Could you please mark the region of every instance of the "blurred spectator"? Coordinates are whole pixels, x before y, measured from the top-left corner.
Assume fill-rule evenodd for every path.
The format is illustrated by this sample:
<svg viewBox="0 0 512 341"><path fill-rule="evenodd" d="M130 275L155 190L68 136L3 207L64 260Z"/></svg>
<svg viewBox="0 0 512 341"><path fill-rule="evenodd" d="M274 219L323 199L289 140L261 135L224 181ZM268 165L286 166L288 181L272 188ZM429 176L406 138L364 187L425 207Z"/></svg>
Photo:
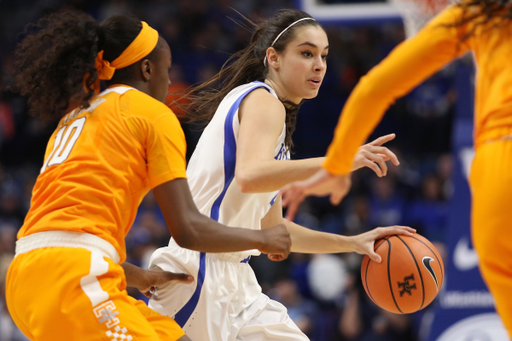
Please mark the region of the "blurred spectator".
<svg viewBox="0 0 512 341"><path fill-rule="evenodd" d="M112 16L119 15L129 15L134 9L129 5L127 0L113 0L104 3L100 8L98 16L100 21L101 22L107 19Z"/></svg>
<svg viewBox="0 0 512 341"><path fill-rule="evenodd" d="M401 225L403 222L403 218L405 202L404 198L396 191L395 183L396 183L395 179L388 175L389 176L374 179L372 183L372 191L370 195L370 219L371 223L374 227L381 226Z"/></svg>
<svg viewBox="0 0 512 341"><path fill-rule="evenodd" d="M291 253L289 257L289 264L288 266L290 279L294 281L297 285L299 291L302 296L308 298L312 298L311 288L310 287L308 277L308 271L309 263L311 259L311 255L307 254L299 253Z"/></svg>
<svg viewBox="0 0 512 341"><path fill-rule="evenodd" d="M0 257L8 256L6 258L11 260L15 253L15 248L16 234L18 230L18 227L10 223L6 222L0 222ZM0 267L0 270L7 270L5 269ZM4 262L3 265L7 262Z"/></svg>
<svg viewBox="0 0 512 341"><path fill-rule="evenodd" d="M129 261L146 269L151 255L157 248L167 245L171 236L153 193L150 191L143 200L140 206L136 217L132 227L126 237L126 245L128 253Z"/></svg>
<svg viewBox="0 0 512 341"><path fill-rule="evenodd" d="M175 16L178 12L176 2L177 1L159 0L140 1L137 12L142 16L143 20L145 20L152 26L160 29L168 19Z"/></svg>
<svg viewBox="0 0 512 341"><path fill-rule="evenodd" d="M453 193L452 175L453 171L453 158L451 154L446 153L438 157L437 163L436 172L439 179L441 183L442 190L442 194L445 200L450 199Z"/></svg>
<svg viewBox="0 0 512 341"><path fill-rule="evenodd" d="M0 189L0 219L7 222L11 223L19 228L23 223L26 212L22 204L22 193L21 189L18 184L13 179L9 179L2 182Z"/></svg>
<svg viewBox="0 0 512 341"><path fill-rule="evenodd" d="M349 235L353 235L362 233L368 231L372 228L370 221L370 209L369 202L367 196L359 195L355 197L345 218L345 234Z"/></svg>
<svg viewBox="0 0 512 341"><path fill-rule="evenodd" d="M14 116L13 109L11 103L4 99L3 98L3 93L1 83L0 86L0 148L4 140L9 140L13 138L15 133Z"/></svg>
<svg viewBox="0 0 512 341"><path fill-rule="evenodd" d="M403 123L408 128L403 131L406 139L410 142L409 149L414 148L415 155L426 156L448 152L450 148L451 125L456 97L454 89L454 78L455 66L452 64L431 77L420 85L404 98L408 114Z"/></svg>
<svg viewBox="0 0 512 341"><path fill-rule="evenodd" d="M185 105L190 102L185 96L184 91L190 87L190 84L185 81L183 77L183 72L182 68L178 65L173 63L169 74L171 82L168 89L168 94L165 100L165 104L171 108L176 115L180 121L184 119L183 114L184 116L185 112L180 106Z"/></svg>
<svg viewBox="0 0 512 341"><path fill-rule="evenodd" d="M445 239L446 226L448 217L448 208L442 190L440 178L433 174L428 174L423 180L422 184L421 197L413 202L410 206L406 219L406 224L415 227L417 231L431 241L436 241L444 243Z"/></svg>
<svg viewBox="0 0 512 341"><path fill-rule="evenodd" d="M345 261L338 255L324 254L314 254L308 268L308 280L314 297L319 300L324 301L334 301L342 295L347 279L347 269Z"/></svg>

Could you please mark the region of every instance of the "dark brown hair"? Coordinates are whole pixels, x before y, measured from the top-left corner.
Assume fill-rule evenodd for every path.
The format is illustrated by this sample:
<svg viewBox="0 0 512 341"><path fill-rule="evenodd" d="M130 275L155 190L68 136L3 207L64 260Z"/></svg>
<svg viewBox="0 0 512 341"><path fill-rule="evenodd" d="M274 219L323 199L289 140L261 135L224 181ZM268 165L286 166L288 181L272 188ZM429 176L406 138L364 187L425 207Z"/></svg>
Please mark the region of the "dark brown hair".
<svg viewBox="0 0 512 341"><path fill-rule="evenodd" d="M229 92L238 86L254 81L263 81L268 74L268 64L263 64L267 49L271 46L276 37L292 23L302 18L312 18L309 14L299 10L291 9L284 9L278 11L275 15L258 25L246 18L247 23L255 29L249 46L231 56L219 72L211 79L187 91L187 97L192 101L184 107L188 115L188 122L201 122L206 125L212 118L220 103ZM288 149L293 145L291 137L296 125L296 116L301 104L296 104L281 99L286 109L286 135L285 144ZM295 38L295 33L299 27L312 26L322 27L319 23L313 20L304 20L289 28L276 42L273 46L278 53L284 51L288 43ZM213 88L220 83L220 89Z"/></svg>
<svg viewBox="0 0 512 341"><path fill-rule="evenodd" d="M462 18L456 22L453 26L462 26L472 22L472 28L462 37L462 42L473 36L477 27L482 26L485 31L501 27L512 19L512 3L508 0L465 0L455 5L462 8L463 12Z"/></svg>
<svg viewBox="0 0 512 341"><path fill-rule="evenodd" d="M51 14L40 19L37 23L28 25L23 33L24 37L15 50L16 62L16 88L23 95L27 95L31 113L36 113L46 120L54 120L59 119L66 113L72 101L82 108L89 108L89 102L94 94L92 87L97 79L97 71L95 67L95 60L98 52L104 50L104 59L111 62L121 54L137 36L142 28L140 20L134 17L122 16L115 16L108 19L101 25L88 15L82 12L68 9ZM133 65L116 71L109 83L118 82L131 76Z"/></svg>

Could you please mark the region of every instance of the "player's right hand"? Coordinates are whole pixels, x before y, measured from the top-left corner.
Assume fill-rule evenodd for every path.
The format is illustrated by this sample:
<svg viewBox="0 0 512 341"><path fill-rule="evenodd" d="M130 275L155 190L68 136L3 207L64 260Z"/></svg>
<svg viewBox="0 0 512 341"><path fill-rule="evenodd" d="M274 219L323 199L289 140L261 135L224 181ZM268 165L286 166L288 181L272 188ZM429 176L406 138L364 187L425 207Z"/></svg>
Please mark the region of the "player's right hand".
<svg viewBox="0 0 512 341"><path fill-rule="evenodd" d="M291 238L289 233L286 228L282 223L278 225L272 226L261 230L263 237L263 245L259 249L260 252L264 253L269 255L269 259L275 261L279 261L283 260L287 258L291 250Z"/></svg>
<svg viewBox="0 0 512 341"><path fill-rule="evenodd" d="M406 226L396 226L382 227L378 227L366 232L350 237L353 240L355 249L353 250L360 254L365 254L369 256L371 260L380 263L382 259L374 250L375 241L388 236L395 235L399 235L412 236L416 231L416 229Z"/></svg>

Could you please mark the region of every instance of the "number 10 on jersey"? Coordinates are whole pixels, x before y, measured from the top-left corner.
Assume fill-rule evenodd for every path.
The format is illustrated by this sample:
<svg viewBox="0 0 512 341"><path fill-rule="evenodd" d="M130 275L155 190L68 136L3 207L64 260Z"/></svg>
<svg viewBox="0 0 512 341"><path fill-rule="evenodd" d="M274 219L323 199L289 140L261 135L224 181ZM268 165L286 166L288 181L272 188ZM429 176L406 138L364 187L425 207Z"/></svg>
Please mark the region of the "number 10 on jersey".
<svg viewBox="0 0 512 341"><path fill-rule="evenodd" d="M86 116L81 118L77 119L70 124L62 127L57 133L55 138L54 145L52 151L41 169L41 174L45 171L47 167L63 163L68 157L83 129L86 120Z"/></svg>

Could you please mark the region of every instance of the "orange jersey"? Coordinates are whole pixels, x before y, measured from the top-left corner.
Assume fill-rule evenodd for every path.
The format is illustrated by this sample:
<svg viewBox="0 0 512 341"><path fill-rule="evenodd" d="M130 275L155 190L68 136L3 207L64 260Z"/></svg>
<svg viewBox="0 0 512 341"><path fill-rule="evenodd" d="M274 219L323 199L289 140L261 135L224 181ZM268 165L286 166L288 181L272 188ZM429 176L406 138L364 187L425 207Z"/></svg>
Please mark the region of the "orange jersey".
<svg viewBox="0 0 512 341"><path fill-rule="evenodd" d="M184 134L177 118L167 106L144 93L128 86L116 86L106 90L92 100L90 108L86 110L75 109L62 118L48 144L42 169L33 190L31 206L24 223L18 234L18 239L34 233L52 230L83 232L95 235L107 241L115 247L123 263L126 257L124 239L134 220L140 203L149 189L176 178L186 178L186 144Z"/></svg>
<svg viewBox="0 0 512 341"><path fill-rule="evenodd" d="M392 51L390 55L363 77L353 91L343 109L340 121L336 129L334 139L329 148L324 166L330 172L336 174L345 174L351 171L354 155L376 126L387 109L396 99L406 94L424 80L455 58L470 50L473 51L477 67L475 109L475 144L477 148L482 142L512 133L512 64L509 59L512 54L512 45L508 41L512 26L508 21L499 29L488 29L493 22L483 26L470 23L455 27L447 27L463 18L463 11L460 7L452 6L445 10L430 22L415 36L403 42ZM461 43L461 38L475 29L470 38Z"/></svg>

